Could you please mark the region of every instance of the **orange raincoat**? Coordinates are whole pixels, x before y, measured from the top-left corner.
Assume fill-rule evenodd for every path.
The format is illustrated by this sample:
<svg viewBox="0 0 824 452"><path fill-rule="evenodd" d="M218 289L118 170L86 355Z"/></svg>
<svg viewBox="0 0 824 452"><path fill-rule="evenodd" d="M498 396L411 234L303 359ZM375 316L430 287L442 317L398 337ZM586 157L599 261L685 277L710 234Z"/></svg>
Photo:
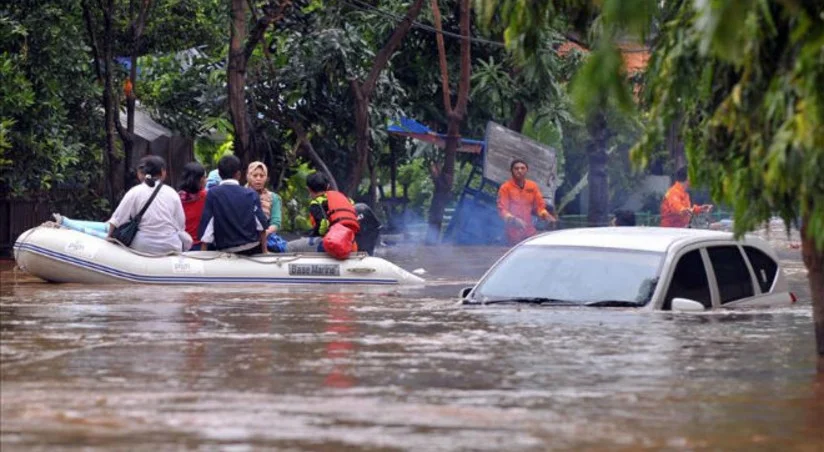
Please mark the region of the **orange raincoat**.
<svg viewBox="0 0 824 452"><path fill-rule="evenodd" d="M545 206L545 202L538 186L534 181L526 180L522 189L512 178L500 186L498 194L497 206L500 217L506 221L505 231L509 244L515 244L535 234L537 231L533 225L531 215L533 211L540 217L547 220L551 217ZM523 228L512 221L512 217L519 218L527 225Z"/></svg>
<svg viewBox="0 0 824 452"><path fill-rule="evenodd" d="M695 214L699 213L701 206L693 206L684 184L680 182L676 182L667 192L662 201L660 209L661 217L660 227L687 227L690 221L690 217L688 213L683 210L688 209Z"/></svg>

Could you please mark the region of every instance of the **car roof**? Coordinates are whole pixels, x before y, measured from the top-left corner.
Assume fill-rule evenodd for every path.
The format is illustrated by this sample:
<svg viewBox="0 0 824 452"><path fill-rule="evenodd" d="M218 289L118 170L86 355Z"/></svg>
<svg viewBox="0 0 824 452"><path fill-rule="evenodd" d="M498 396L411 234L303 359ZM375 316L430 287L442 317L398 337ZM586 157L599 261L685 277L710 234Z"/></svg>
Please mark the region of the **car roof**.
<svg viewBox="0 0 824 452"><path fill-rule="evenodd" d="M606 227L567 229L545 233L534 237L521 244L527 246L535 245L542 246L573 246L636 250L658 252L665 252L673 245L677 244L683 246L704 241L719 240L734 241L734 235L728 232L682 228L668 228L636 226L638 227ZM746 236L747 242L764 242L757 237Z"/></svg>

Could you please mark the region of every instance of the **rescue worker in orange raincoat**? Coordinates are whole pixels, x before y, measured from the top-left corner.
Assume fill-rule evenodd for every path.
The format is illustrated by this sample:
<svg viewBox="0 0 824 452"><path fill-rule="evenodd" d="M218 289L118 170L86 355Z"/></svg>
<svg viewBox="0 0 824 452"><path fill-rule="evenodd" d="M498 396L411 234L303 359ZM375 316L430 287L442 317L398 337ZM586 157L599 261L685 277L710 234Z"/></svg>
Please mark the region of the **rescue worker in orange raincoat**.
<svg viewBox="0 0 824 452"><path fill-rule="evenodd" d="M553 222L557 219L547 210L545 202L538 186L535 182L527 179L528 166L526 162L519 159L512 160L510 167L512 178L501 185L498 193L497 206L500 217L505 221L505 233L509 244L514 245L538 232L533 224L531 216L533 212L543 220Z"/></svg>
<svg viewBox="0 0 824 452"><path fill-rule="evenodd" d="M687 189L689 188L689 182L687 178L687 169L684 166L677 171L675 176L676 181L665 194L660 207L661 216L660 227L688 227L692 216L704 212L708 212L712 209L712 205L692 205Z"/></svg>

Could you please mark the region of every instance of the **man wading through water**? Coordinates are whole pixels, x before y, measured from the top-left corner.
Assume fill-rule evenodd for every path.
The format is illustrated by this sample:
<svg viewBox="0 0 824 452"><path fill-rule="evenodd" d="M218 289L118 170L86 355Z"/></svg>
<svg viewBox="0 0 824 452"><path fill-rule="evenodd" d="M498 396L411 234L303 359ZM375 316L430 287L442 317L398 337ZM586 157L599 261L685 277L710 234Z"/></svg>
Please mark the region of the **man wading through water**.
<svg viewBox="0 0 824 452"><path fill-rule="evenodd" d="M532 212L545 221L555 222L556 218L550 214L546 208L545 202L538 186L535 182L527 179L528 166L526 162L519 159L512 160L510 167L512 178L500 186L498 195L497 206L500 216L505 222L505 232L509 244L513 245L537 233L532 221Z"/></svg>
<svg viewBox="0 0 824 452"><path fill-rule="evenodd" d="M661 218L660 227L678 227L683 228L688 227L692 216L704 212L710 212L712 209L712 205L693 205L688 194L689 184L686 167L682 167L677 170L675 177L676 180L666 193L662 201L660 209Z"/></svg>

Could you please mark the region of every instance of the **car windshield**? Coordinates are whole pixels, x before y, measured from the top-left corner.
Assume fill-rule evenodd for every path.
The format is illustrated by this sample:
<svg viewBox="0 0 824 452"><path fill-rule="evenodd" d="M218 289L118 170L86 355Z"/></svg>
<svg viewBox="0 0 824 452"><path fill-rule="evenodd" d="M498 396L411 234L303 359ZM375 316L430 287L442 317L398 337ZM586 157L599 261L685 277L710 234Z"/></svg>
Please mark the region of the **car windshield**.
<svg viewBox="0 0 824 452"><path fill-rule="evenodd" d="M513 250L480 284L473 295L475 299L482 302L537 299L584 304L617 305L621 303L644 305L649 302L656 286L664 253L641 251L595 248L526 245Z"/></svg>

